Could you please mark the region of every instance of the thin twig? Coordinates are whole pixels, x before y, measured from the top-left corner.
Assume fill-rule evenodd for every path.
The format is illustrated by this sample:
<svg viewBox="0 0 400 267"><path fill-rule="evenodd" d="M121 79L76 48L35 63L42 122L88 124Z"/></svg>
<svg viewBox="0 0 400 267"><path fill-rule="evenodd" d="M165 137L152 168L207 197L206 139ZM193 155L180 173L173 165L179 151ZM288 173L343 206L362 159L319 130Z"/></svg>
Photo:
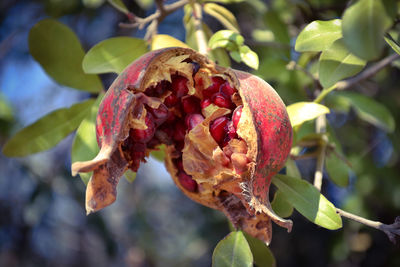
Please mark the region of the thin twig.
<svg viewBox="0 0 400 267"><path fill-rule="evenodd" d="M314 176L314 186L320 191L322 186L323 172L326 153L326 149L328 141L327 139L326 132L326 119L325 115L320 115L316 120L316 132L320 134L323 134L321 138L321 143L319 147L317 161L316 166L316 170Z"/></svg>
<svg viewBox="0 0 400 267"><path fill-rule="evenodd" d="M193 22L195 30L195 35L199 53L205 55L208 53L208 49L207 40L203 29L202 22L202 9L201 5L197 3L193 3L192 8L193 6Z"/></svg>
<svg viewBox="0 0 400 267"><path fill-rule="evenodd" d="M382 231L387 235L391 242L396 243L396 237L400 235L400 216L396 217L394 223L392 224L384 224L378 221L373 221L359 216L342 210L338 208L336 208L337 213L341 215L341 216L352 220L365 225Z"/></svg>
<svg viewBox="0 0 400 267"><path fill-rule="evenodd" d="M190 2L190 0L180 0L168 5L164 5L162 0L157 0L156 3L157 8L154 13L144 18L141 18L131 13L128 13L128 16L131 23L120 23L119 26L123 28L134 28L143 29L146 25L150 23L146 33L145 39L149 39L156 34L158 26L164 19L166 17L170 14L181 8Z"/></svg>
<svg viewBox="0 0 400 267"><path fill-rule="evenodd" d="M394 61L400 58L400 55L396 53L389 56L383 59L377 63L366 69L362 72L356 76L347 80L343 81L340 81L336 83L332 86L328 88L323 90L314 101L316 103L320 103L326 96L327 95L334 90L345 90L364 80L369 78L388 65Z"/></svg>
<svg viewBox="0 0 400 267"><path fill-rule="evenodd" d="M383 59L365 70L358 75L354 77L344 81L338 82L337 89L338 90L343 90L347 89L360 82L369 78L388 65L394 61L400 58L399 54L395 53Z"/></svg>

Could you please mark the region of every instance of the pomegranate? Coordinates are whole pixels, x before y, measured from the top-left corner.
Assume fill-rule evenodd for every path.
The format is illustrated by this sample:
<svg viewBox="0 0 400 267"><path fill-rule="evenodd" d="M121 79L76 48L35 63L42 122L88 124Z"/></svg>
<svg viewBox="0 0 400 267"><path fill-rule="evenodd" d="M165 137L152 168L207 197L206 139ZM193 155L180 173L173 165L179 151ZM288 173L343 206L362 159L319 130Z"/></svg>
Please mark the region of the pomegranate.
<svg viewBox="0 0 400 267"><path fill-rule="evenodd" d="M202 55L193 50L184 48L167 48L147 53L127 67L113 83L100 104L96 127L97 140L101 148L99 153L93 160L85 162L75 162L72 166L72 174L94 171L86 190L86 208L88 213L97 211L113 203L116 198L116 187L120 178L128 168L136 172L140 164L158 144L166 144L166 167L178 187L191 199L209 207L222 211L236 227L269 244L272 235L271 220L291 231L292 222L281 218L272 211L269 200L269 189L272 177L282 168L291 148L292 138L292 130L284 104L272 87L264 81L253 75L236 70L220 67Z"/></svg>

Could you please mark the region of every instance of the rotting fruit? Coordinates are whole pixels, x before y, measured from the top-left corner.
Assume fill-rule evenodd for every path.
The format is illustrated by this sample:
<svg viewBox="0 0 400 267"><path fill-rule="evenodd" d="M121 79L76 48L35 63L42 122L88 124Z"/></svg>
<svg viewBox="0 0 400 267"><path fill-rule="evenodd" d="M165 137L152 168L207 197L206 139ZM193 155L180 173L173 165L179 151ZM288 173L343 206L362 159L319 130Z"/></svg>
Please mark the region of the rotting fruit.
<svg viewBox="0 0 400 267"><path fill-rule="evenodd" d="M281 218L272 211L269 200L269 189L272 177L282 168L289 153L292 141L292 130L284 104L272 87L260 78L247 73L219 66L193 50L182 48L167 48L147 53L128 66L118 77L110 87L100 105L97 120L96 131L100 152L92 161L76 162L72 165L72 174L94 171L86 190L86 211L90 213L101 209L116 201L116 187L121 176L128 168L136 172L149 153L161 144L166 145L166 166L175 183L189 198L204 205L221 211L227 216L234 226L267 243L272 239L271 220L290 231L293 222Z"/></svg>

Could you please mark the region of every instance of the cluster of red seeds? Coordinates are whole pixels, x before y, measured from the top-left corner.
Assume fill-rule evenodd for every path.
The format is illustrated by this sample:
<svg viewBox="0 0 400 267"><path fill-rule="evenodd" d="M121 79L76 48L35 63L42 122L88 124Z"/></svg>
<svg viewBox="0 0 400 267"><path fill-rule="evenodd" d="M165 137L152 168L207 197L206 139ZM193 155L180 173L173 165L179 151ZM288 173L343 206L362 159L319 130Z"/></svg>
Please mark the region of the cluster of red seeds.
<svg viewBox="0 0 400 267"><path fill-rule="evenodd" d="M202 99L192 95L188 95L187 79L177 74L171 75L171 82L163 81L159 82L156 86L148 88L145 92L147 96L160 98L164 96L164 102L156 109L146 106L147 112L145 123L148 129L130 129L129 137L125 141L122 147L130 160L130 168L136 172L139 167L140 162L144 160L146 148L154 148L160 144L174 145L176 152L175 165L178 170L178 177L179 181L184 188L191 192L195 192L199 189L197 183L183 170L182 156L185 134L204 120L204 109L210 105L213 104L219 107L230 109L232 113L220 117L212 121L209 126L210 134L224 151L228 158L234 159L235 155L224 149L230 140L238 138L236 131L237 127L242 111L242 105L236 106L232 100L232 95L238 91L220 76L215 76L211 78L212 82L211 86L201 91ZM194 74L199 70L195 63L194 66Z"/></svg>

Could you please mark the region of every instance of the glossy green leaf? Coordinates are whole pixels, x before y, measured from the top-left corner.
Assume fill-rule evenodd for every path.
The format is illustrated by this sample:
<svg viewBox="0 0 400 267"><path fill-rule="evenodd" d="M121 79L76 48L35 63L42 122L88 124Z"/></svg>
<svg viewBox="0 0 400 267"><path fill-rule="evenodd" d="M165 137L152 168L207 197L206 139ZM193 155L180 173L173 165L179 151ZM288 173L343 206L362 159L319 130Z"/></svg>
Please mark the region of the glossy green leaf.
<svg viewBox="0 0 400 267"><path fill-rule="evenodd" d="M344 12L342 24L342 30L344 42L349 50L355 55L366 60L372 60L378 58L381 54L384 45L383 36L385 32L391 25L391 19L387 14L384 6L381 0L360 0L350 7Z"/></svg>
<svg viewBox="0 0 400 267"><path fill-rule="evenodd" d="M47 74L60 84L73 88L90 92L100 92L103 88L102 83L97 75L91 75L83 73L82 62L84 55L84 51L77 37L70 28L55 20L49 19L45 19L33 26L29 34L29 47L31 55L38 61Z"/></svg>
<svg viewBox="0 0 400 267"><path fill-rule="evenodd" d="M330 112L328 108L326 106L319 104L311 102L298 102L287 106L287 110L292 127L294 127L302 124L307 121L315 119L321 115L326 114Z"/></svg>
<svg viewBox="0 0 400 267"><path fill-rule="evenodd" d="M306 26L300 33L296 39L295 50L299 52L316 52L323 51L329 47L333 42L342 37L341 20L339 19L336 19L328 21L314 21Z"/></svg>
<svg viewBox="0 0 400 267"><path fill-rule="evenodd" d="M229 49L227 50L233 51L238 50L240 45L241 46L244 42L244 37L239 34L238 33L231 30L220 30L211 36L210 40L209 40L208 44L211 49L214 49L219 47ZM231 47L229 46L231 43Z"/></svg>
<svg viewBox="0 0 400 267"><path fill-rule="evenodd" d="M157 35L153 36L151 46L151 50L155 50L168 47L179 47L188 48L190 47L181 41L169 35L163 34L155 34Z"/></svg>
<svg viewBox="0 0 400 267"><path fill-rule="evenodd" d="M249 245L244 235L241 231L232 232L218 243L214 250L212 257L212 267L247 267L253 266L253 256L250 249Z"/></svg>
<svg viewBox="0 0 400 267"><path fill-rule="evenodd" d="M4 155L11 157L21 157L25 156L52 148L78 127L81 122L90 110L94 100L88 100L74 105L69 108L61 108L46 115L34 123L19 131L4 145L3 150Z"/></svg>
<svg viewBox="0 0 400 267"><path fill-rule="evenodd" d="M258 239L253 237L246 233L244 233L245 236L250 247L254 260L255 265L258 267L276 267L276 261L274 256L269 248L265 243Z"/></svg>
<svg viewBox="0 0 400 267"><path fill-rule="evenodd" d="M164 162L165 158L165 149L166 149L165 145L161 145L156 148L158 150L153 150L150 154L151 156L159 161Z"/></svg>
<svg viewBox="0 0 400 267"><path fill-rule="evenodd" d="M286 199L285 195L279 190L277 190L274 195L274 197L271 203L272 208L275 213L281 217L284 218L291 216L293 212L293 207Z"/></svg>
<svg viewBox="0 0 400 267"><path fill-rule="evenodd" d="M259 65L259 60L258 55L247 46L242 46L239 48L241 60L248 66L252 68L257 70Z"/></svg>
<svg viewBox="0 0 400 267"><path fill-rule="evenodd" d="M320 82L324 88L330 87L342 79L350 77L360 72L364 67L367 62L357 57L348 51L342 39L337 39L331 46L321 53L319 61L319 78Z"/></svg>
<svg viewBox="0 0 400 267"><path fill-rule="evenodd" d="M336 92L337 96L341 97L347 100L352 106L355 110L357 114L361 119L366 121L388 132L393 132L395 128L395 122L394 118L388 109L382 104L375 100L371 98L355 92Z"/></svg>
<svg viewBox="0 0 400 267"><path fill-rule="evenodd" d="M385 40L387 44L389 44L392 49L398 54L400 55L400 45L394 40L390 34L386 34L384 38L384 40Z"/></svg>
<svg viewBox="0 0 400 267"><path fill-rule="evenodd" d="M121 12L128 15L129 11L125 5L122 0L107 0L111 6L112 5L115 8Z"/></svg>
<svg viewBox="0 0 400 267"><path fill-rule="evenodd" d="M335 184L339 186L344 187L348 186L349 182L349 169L348 165L333 152L332 152L327 155L327 156L325 160L326 169L328 173L329 177Z"/></svg>
<svg viewBox="0 0 400 267"><path fill-rule="evenodd" d="M90 49L84 58L82 63L83 69L86 73L103 73L114 72L118 74L122 72L128 65L148 51L148 49L145 41L141 39L129 37L114 37L100 42Z"/></svg>
<svg viewBox="0 0 400 267"><path fill-rule="evenodd" d="M285 165L286 169L286 174L289 176L297 178L301 178L301 174L296 164L295 160L294 160L289 157L287 160Z"/></svg>
<svg viewBox="0 0 400 267"><path fill-rule="evenodd" d="M136 179L137 173L132 171L129 168L124 174L125 179L129 182L131 183Z"/></svg>
<svg viewBox="0 0 400 267"><path fill-rule="evenodd" d="M203 7L204 12L215 18L223 25L228 29L236 32L240 32L239 27L235 17L229 10L222 6L217 4L211 3L205 3Z"/></svg>
<svg viewBox="0 0 400 267"><path fill-rule="evenodd" d="M341 216L336 213L336 209L333 204L329 201L312 185L304 180L278 174L273 177L273 182L284 195L289 203L293 205L294 208L310 221L322 227L332 230L338 229L342 227L342 223Z"/></svg>
<svg viewBox="0 0 400 267"><path fill-rule="evenodd" d="M75 136L73 141L71 153L71 163L78 161L86 161L95 158L99 151L99 148L96 137L96 128L95 128L98 109L103 96L101 93L91 107L85 118L83 119L78 128ZM82 180L86 184L87 184L92 174L92 172L88 173L79 173Z"/></svg>

